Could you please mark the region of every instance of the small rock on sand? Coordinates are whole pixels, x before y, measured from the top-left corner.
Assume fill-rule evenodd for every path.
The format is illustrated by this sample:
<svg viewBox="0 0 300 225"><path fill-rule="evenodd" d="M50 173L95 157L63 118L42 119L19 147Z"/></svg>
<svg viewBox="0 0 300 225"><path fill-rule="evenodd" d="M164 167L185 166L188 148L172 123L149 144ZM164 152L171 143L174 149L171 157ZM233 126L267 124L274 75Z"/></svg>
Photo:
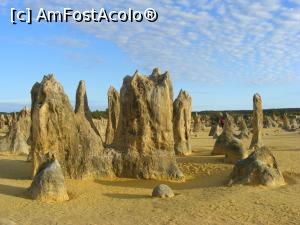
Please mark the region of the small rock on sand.
<svg viewBox="0 0 300 225"><path fill-rule="evenodd" d="M162 184L157 186L153 189L152 196L152 197L169 198L174 197L174 193L170 187L166 185Z"/></svg>

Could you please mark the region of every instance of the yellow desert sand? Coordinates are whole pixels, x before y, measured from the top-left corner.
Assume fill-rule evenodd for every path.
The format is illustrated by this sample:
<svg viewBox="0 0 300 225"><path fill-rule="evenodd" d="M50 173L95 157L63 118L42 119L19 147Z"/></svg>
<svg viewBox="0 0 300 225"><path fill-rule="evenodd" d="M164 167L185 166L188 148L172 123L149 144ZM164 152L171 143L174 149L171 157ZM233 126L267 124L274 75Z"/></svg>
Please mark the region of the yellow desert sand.
<svg viewBox="0 0 300 225"><path fill-rule="evenodd" d="M102 224L214 224L300 224L300 132L286 132L278 128L263 129L263 136L264 142L271 150L278 162L287 184L284 186L273 188L261 186L254 186L237 185L230 187L226 186L233 165L223 163L224 156L210 156L215 140L208 136L209 128L192 139L192 154L185 157L178 157L177 161L186 178L186 183L166 182L119 178L112 180L104 180L87 181L65 179L70 200L62 203L44 203L32 200L26 195L26 189L31 185L31 163L26 161L26 156L14 155L1 153L0 158L0 224L20 224L24 225L37 224ZM162 183L169 185L175 193L175 197L170 199L151 198L152 189L157 185ZM251 139L243 139L245 146L249 146Z"/></svg>

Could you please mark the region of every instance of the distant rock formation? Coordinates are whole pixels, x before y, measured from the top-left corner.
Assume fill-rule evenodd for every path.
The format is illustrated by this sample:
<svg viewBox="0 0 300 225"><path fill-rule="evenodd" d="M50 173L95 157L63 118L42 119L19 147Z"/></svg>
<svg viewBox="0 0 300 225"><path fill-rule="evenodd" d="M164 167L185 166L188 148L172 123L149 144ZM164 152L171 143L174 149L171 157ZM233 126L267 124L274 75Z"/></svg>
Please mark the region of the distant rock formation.
<svg viewBox="0 0 300 225"><path fill-rule="evenodd" d="M118 127L114 142L114 147L123 153L123 166L121 174L124 176L144 178L149 179L180 180L184 180L184 176L178 167L175 158L174 148L173 125L172 121L173 115L173 90L168 71L161 75L158 69L154 69L150 76L143 76L137 72L132 76L125 76L120 93L120 115Z"/></svg>
<svg viewBox="0 0 300 225"><path fill-rule="evenodd" d="M291 122L291 131L296 131L299 127L298 123L296 119L297 118L293 118Z"/></svg>
<svg viewBox="0 0 300 225"><path fill-rule="evenodd" d="M214 136L217 131L217 126L219 125L215 124L213 124L212 123L211 128L209 132L208 136Z"/></svg>
<svg viewBox="0 0 300 225"><path fill-rule="evenodd" d="M102 117L98 118L94 118L92 119L94 124L95 125L97 129L99 134L100 134L102 140L105 140L107 125L107 121L108 123L107 119L106 119Z"/></svg>
<svg viewBox="0 0 300 225"><path fill-rule="evenodd" d="M12 118L11 116L12 123L17 121L18 116L16 112L15 112L13 113L12 114Z"/></svg>
<svg viewBox="0 0 300 225"><path fill-rule="evenodd" d="M105 139L105 144L107 145L111 145L113 142L117 128L119 120L120 108L120 96L119 94L114 87L111 86L108 91L107 96L108 94L108 118Z"/></svg>
<svg viewBox="0 0 300 225"><path fill-rule="evenodd" d="M267 186L280 186L285 184L283 176L279 168L276 160L272 153L265 147L256 149L252 154L250 154L248 158L238 161L234 167L230 177L229 185L238 184L264 185Z"/></svg>
<svg viewBox="0 0 300 225"><path fill-rule="evenodd" d="M287 131L291 131L291 126L287 113L284 113L283 118L283 127L282 128Z"/></svg>
<svg viewBox="0 0 300 225"><path fill-rule="evenodd" d="M273 117L268 116L264 116L264 128L274 128L278 127L278 124L271 118Z"/></svg>
<svg viewBox="0 0 300 225"><path fill-rule="evenodd" d="M188 93L184 91L181 90L178 96L175 100L173 104L173 122L174 138L175 146L174 144L175 152L178 155L188 155L192 153L191 145L190 140L191 113L192 107L192 100Z"/></svg>
<svg viewBox="0 0 300 225"><path fill-rule="evenodd" d="M10 127L12 126L12 116L10 115L6 115L7 126Z"/></svg>
<svg viewBox="0 0 300 225"><path fill-rule="evenodd" d="M246 125L249 130L250 127L251 129L253 125L252 122L252 115L248 115L244 116L244 118Z"/></svg>
<svg viewBox="0 0 300 225"><path fill-rule="evenodd" d="M222 126L221 128L218 123L216 126L216 129L213 135L213 139L217 139L222 132L223 128L222 130Z"/></svg>
<svg viewBox="0 0 300 225"><path fill-rule="evenodd" d="M30 110L25 107L25 108L21 110L18 114L18 115L14 113L12 117L7 121L10 126L9 127L9 132L4 137L0 137L0 151L8 151L14 153L19 153L28 154L30 150L30 146L27 143L28 139L30 135L30 129L31 123L30 114Z"/></svg>
<svg viewBox="0 0 300 225"><path fill-rule="evenodd" d="M253 97L253 115L252 122L253 130L253 134L251 142L249 149L254 149L259 148L263 146L262 138L263 120L263 119L262 100L260 95L257 92Z"/></svg>
<svg viewBox="0 0 300 225"><path fill-rule="evenodd" d="M205 129L205 125L202 123L201 116L196 113L196 114L193 118L193 133L197 133L203 131Z"/></svg>
<svg viewBox="0 0 300 225"><path fill-rule="evenodd" d="M247 127L246 123L243 117L244 116L240 116L238 121L238 125L240 130L240 134L239 134L238 138L242 139L244 138L248 138L249 136L249 131Z"/></svg>
<svg viewBox="0 0 300 225"><path fill-rule="evenodd" d="M76 99L75 112L76 114L80 114L86 118L90 124L93 130L100 136L99 132L94 123L92 117L92 115L89 108L87 96L86 91L85 81L81 80L79 83L76 93Z"/></svg>
<svg viewBox="0 0 300 225"><path fill-rule="evenodd" d="M31 198L37 200L44 202L58 202L65 201L69 200L69 198L65 184L64 177L61 167L58 161L54 157L40 166L39 170L34 178L30 187L28 191Z"/></svg>
<svg viewBox="0 0 300 225"><path fill-rule="evenodd" d="M229 163L235 163L237 160L242 159L247 157L247 151L245 150L244 149L241 141L235 137L234 138L232 123L233 118L228 114L226 114L225 124L223 130L221 134L216 140L213 150L211 154L214 155L225 155L225 161Z"/></svg>
<svg viewBox="0 0 300 225"><path fill-rule="evenodd" d="M216 119L217 118L212 118L211 121L211 127L209 132L208 135L209 136L213 137L213 139L217 139L218 137L222 132L222 128L219 124L219 120L218 118Z"/></svg>
<svg viewBox="0 0 300 225"><path fill-rule="evenodd" d="M207 127L211 126L211 120L209 115L203 114L205 115L202 115L203 126L204 128Z"/></svg>
<svg viewBox="0 0 300 225"><path fill-rule="evenodd" d="M219 117L217 116L212 116L208 119L210 122L210 126L211 126L208 136L217 137L219 134L219 132L221 128L219 124L220 124Z"/></svg>
<svg viewBox="0 0 300 225"><path fill-rule="evenodd" d="M0 130L3 129L6 124L6 120L4 115L2 113L0 116Z"/></svg>
<svg viewBox="0 0 300 225"><path fill-rule="evenodd" d="M35 176L41 164L45 162L45 155L55 155L56 159L60 162L63 171L65 175L71 178L81 179L88 178L111 177L116 176L112 167L113 156L114 157L113 151L108 154L104 148L100 137L91 125L91 122L87 119L88 115L87 99L85 93L82 81L77 92L76 115L74 112L68 98L64 92L63 88L55 79L53 75L44 76L42 83L36 83L33 87L31 92L32 98L32 112L31 116L32 120L31 133L31 150L33 165L33 170L32 175Z"/></svg>

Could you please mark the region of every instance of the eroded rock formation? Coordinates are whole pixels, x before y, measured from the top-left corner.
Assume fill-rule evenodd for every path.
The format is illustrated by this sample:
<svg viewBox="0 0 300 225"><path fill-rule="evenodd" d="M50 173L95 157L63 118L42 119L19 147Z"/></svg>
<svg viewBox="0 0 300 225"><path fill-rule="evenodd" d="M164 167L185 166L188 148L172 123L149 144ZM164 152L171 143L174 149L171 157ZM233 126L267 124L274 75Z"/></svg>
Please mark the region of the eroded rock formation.
<svg viewBox="0 0 300 225"><path fill-rule="evenodd" d="M173 121L174 139L174 143L175 153L178 155L188 155L192 153L191 145L190 140L190 133L191 127L190 129L191 121L192 100L191 98L187 92L181 90L178 96L175 100L173 104Z"/></svg>
<svg viewBox="0 0 300 225"><path fill-rule="evenodd" d="M6 120L4 115L2 113L0 116L0 129L3 129L6 124Z"/></svg>
<svg viewBox="0 0 300 225"><path fill-rule="evenodd" d="M30 110L25 107L25 108L21 110L18 114L12 114L14 115L12 118L11 122L11 126L9 126L9 131L4 137L0 137L0 151L7 151L15 153L21 153L28 154L30 150L30 147L27 142L30 135L30 129L31 123L30 114ZM9 119L7 123L10 123Z"/></svg>
<svg viewBox="0 0 300 225"><path fill-rule="evenodd" d="M102 117L98 118L93 118L93 122L97 129L100 135L102 140L105 140L107 125L107 119L106 119Z"/></svg>
<svg viewBox="0 0 300 225"><path fill-rule="evenodd" d="M208 136L213 136L217 133L218 125L217 124L213 124L212 123L211 128L209 132Z"/></svg>
<svg viewBox="0 0 300 225"><path fill-rule="evenodd" d="M283 118L283 127L282 128L287 131L291 131L291 126L287 113L284 113Z"/></svg>
<svg viewBox="0 0 300 225"><path fill-rule="evenodd" d="M232 117L228 114L226 114L225 124L223 130L221 134L216 140L213 150L211 154L214 155L225 155L225 161L229 163L235 163L237 160L242 159L247 157L247 152L244 148L241 141L235 137L234 138L232 123Z"/></svg>
<svg viewBox="0 0 300 225"><path fill-rule="evenodd" d="M274 128L278 127L278 124L269 116L264 116L264 128Z"/></svg>
<svg viewBox="0 0 300 225"><path fill-rule="evenodd" d="M246 123L242 115L241 117L239 117L238 123L240 131L240 133L238 137L241 139L246 138L250 137L249 136L249 131L247 127Z"/></svg>
<svg viewBox="0 0 300 225"><path fill-rule="evenodd" d="M212 136L214 138L212 139L217 139L218 137L222 132L222 127L220 125L220 121L218 117L213 116L211 119L211 126L208 136Z"/></svg>
<svg viewBox="0 0 300 225"><path fill-rule="evenodd" d="M31 185L28 191L31 198L39 201L46 202L59 202L69 200L69 198L65 184L64 177L61 167L58 161L54 158L50 159L48 161L42 164L33 180Z"/></svg>
<svg viewBox="0 0 300 225"><path fill-rule="evenodd" d="M120 115L117 133L114 140L114 146L123 153L123 166L121 174L124 176L137 177L151 179L183 180L184 176L178 167L175 158L174 148L173 125L172 121L173 115L173 89L168 72L161 74L158 69L154 69L150 76L143 76L137 72L132 76L125 76L120 93Z"/></svg>
<svg viewBox="0 0 300 225"><path fill-rule="evenodd" d="M108 118L105 139L105 144L108 145L112 144L116 133L119 120L120 108L120 96L119 94L114 87L111 86L108 91Z"/></svg>
<svg viewBox="0 0 300 225"><path fill-rule="evenodd" d="M253 97L253 113L252 122L253 130L252 132L253 134L251 142L249 149L253 149L262 147L263 145L262 139L263 121L263 116L262 101L261 97L257 92Z"/></svg>
<svg viewBox="0 0 300 225"><path fill-rule="evenodd" d="M59 162L65 175L71 178L88 178L111 177L115 175L112 166L113 156L113 151L108 153L104 148L100 137L92 127L90 121L88 121L86 114L87 99L81 99L85 94L77 94L76 111L78 113L75 114L68 98L64 92L63 88L55 79L53 75L44 76L42 83L36 83L33 87L31 92L32 98L32 112L31 116L32 120L31 133L31 149L33 165L33 176L36 175L38 168L44 163L46 154L54 155Z"/></svg>
<svg viewBox="0 0 300 225"><path fill-rule="evenodd" d="M256 149L252 154L250 154L248 158L238 161L234 167L230 177L229 185L237 184L241 184L273 186L277 186L284 185L285 183L283 176L278 166L278 164L273 154L265 147Z"/></svg>
<svg viewBox="0 0 300 225"><path fill-rule="evenodd" d="M197 133L203 131L205 128L204 124L202 123L201 116L196 113L196 114L193 118L193 133Z"/></svg>
<svg viewBox="0 0 300 225"><path fill-rule="evenodd" d="M105 149L100 137L91 124L87 115L88 109L86 96L83 86L79 85L75 112L73 111L69 100L62 87L55 79L53 75L45 76L41 83L36 83L32 89L32 103L31 150L33 165L33 176L37 174L41 165L45 162L47 155L53 155L59 161L65 176L78 179L91 178L104 178L118 176L133 177L149 179L184 180L184 176L178 168L175 160L172 117L173 116L172 87L168 74L159 74L158 70L154 70L152 75L148 77L142 76L136 73L133 77L125 77L121 93L120 101L121 109L118 128L113 145L115 149Z"/></svg>
<svg viewBox="0 0 300 225"><path fill-rule="evenodd" d="M298 123L297 122L296 118L293 118L291 122L291 131L296 131L299 127Z"/></svg>
<svg viewBox="0 0 300 225"><path fill-rule="evenodd" d="M92 117L92 115L89 108L87 96L86 91L86 86L84 81L82 79L79 83L76 93L76 99L75 112L76 114L80 114L86 118L90 124L93 130L100 136L99 132L94 123Z"/></svg>

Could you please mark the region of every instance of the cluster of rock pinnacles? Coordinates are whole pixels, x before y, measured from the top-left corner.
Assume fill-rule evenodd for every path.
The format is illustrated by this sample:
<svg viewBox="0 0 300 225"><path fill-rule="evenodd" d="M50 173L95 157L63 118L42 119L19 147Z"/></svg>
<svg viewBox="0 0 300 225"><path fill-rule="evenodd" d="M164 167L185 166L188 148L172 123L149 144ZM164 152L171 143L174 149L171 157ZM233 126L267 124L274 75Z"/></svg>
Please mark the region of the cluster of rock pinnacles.
<svg viewBox="0 0 300 225"><path fill-rule="evenodd" d="M161 74L156 68L150 76L143 76L137 72L132 76L128 76L124 78L120 94L113 88L109 88L108 97L108 120L105 143L102 140L92 120L88 104L84 81L80 82L77 90L75 111L74 112L69 100L62 87L55 79L53 75L45 76L41 82L34 85L31 92L32 98L31 121L31 154L33 166L32 174L35 178L29 190L33 198L46 200L35 193L45 193L41 190L48 185L36 186L54 175L53 170L61 170L66 177L78 179L96 179L116 177L129 177L149 179L184 181L184 176L178 167L175 159L174 140L178 149L183 154L190 151L190 140L186 138L190 132L189 121L180 120L190 120L191 110L191 99L186 92L181 92L184 97L179 96L175 108L179 117L173 117L173 90L171 81L168 73ZM173 122L179 126L178 134L174 135ZM66 199L62 190L57 200ZM53 182L63 187L62 182ZM190 104L184 103L186 97ZM55 190L54 186L46 190ZM56 159L49 159L49 155ZM52 195L48 199L55 199ZM49 169L49 165L55 169ZM44 172L48 167L48 173Z"/></svg>
<svg viewBox="0 0 300 225"><path fill-rule="evenodd" d="M45 76L41 82L34 85L31 91L32 104L31 111L27 109L19 115L18 129L29 129L27 137L23 137L16 143L22 143L27 139L28 149L24 143L21 147L28 152L30 148L30 158L32 162L32 171L33 181L29 190L30 197L43 201L64 201L69 199L64 182L64 177L75 179L95 179L119 177L128 177L148 179L179 181L184 181L185 177L177 165L175 155L185 156L192 153L190 136L192 131L197 132L204 129L205 125L199 114L192 119L192 99L186 91L181 90L177 98L173 102L173 89L169 73L162 74L155 68L150 76L143 76L137 72L132 76L125 76L120 93L112 86L108 91L108 119L104 139L100 134L90 112L84 81L80 81L76 94L76 103L74 111L61 84L51 75ZM263 144L262 139L263 117L261 97L256 93L253 98L252 139L249 149L245 149L240 139L249 136L249 131L243 117L239 118L238 122L241 132L240 136L236 137L233 132L234 120L230 114L225 114L225 123L222 133L218 136L219 124L213 122L210 135L217 139L211 155L225 155L225 162L235 164L229 183L231 185L238 183L247 184L278 185L284 184L284 180L274 156ZM162 185L155 188L153 196L167 197L174 196L171 190Z"/></svg>

